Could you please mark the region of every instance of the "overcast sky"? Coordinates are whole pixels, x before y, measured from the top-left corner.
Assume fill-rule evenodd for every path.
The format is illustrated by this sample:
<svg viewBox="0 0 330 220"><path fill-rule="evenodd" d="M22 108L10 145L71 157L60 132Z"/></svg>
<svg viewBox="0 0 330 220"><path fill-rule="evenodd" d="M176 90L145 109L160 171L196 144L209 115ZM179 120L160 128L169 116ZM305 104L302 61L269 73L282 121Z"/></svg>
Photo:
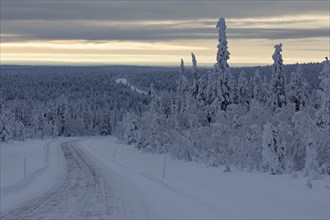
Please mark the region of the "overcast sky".
<svg viewBox="0 0 330 220"><path fill-rule="evenodd" d="M219 17L225 17L227 24L227 36L231 55L230 64L238 65L270 64L274 44L283 43L283 57L285 63L306 62L319 62L329 55L329 12L330 8L329 1L305 0L285 1L263 0L251 1L247 0L235 1L187 1L183 0L151 1L59 0L1 0L1 63L60 64L107 64L176 65L183 57L189 64L191 51L195 53L200 64L209 65L215 62L217 39L216 23Z"/></svg>

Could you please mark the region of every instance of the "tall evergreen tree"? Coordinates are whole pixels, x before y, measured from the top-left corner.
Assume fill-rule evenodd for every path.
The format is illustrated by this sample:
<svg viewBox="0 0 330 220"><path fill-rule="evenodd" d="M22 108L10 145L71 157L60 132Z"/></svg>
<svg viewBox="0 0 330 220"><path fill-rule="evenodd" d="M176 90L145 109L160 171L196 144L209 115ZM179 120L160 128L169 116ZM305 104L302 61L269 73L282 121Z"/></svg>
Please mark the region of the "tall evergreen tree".
<svg viewBox="0 0 330 220"><path fill-rule="evenodd" d="M305 175L309 177L311 179L317 179L319 175L318 172L319 165L317 159L317 143L316 139L313 134L314 133L309 133L307 140L306 150L306 154L305 171Z"/></svg>
<svg viewBox="0 0 330 220"><path fill-rule="evenodd" d="M180 74L183 75L184 75L185 71L184 61L185 60L181 59L180 66Z"/></svg>
<svg viewBox="0 0 330 220"><path fill-rule="evenodd" d="M321 80L319 94L321 102L321 106L316 115L316 123L320 126L324 128L329 128L330 126L330 72L329 61L327 57L326 60L323 62L324 66L322 70L319 75L319 79Z"/></svg>
<svg viewBox="0 0 330 220"><path fill-rule="evenodd" d="M177 84L177 92L176 105L176 109L178 113L181 113L185 111L187 106L186 107L187 101L187 93L189 90L188 83L187 79L184 74L185 74L185 68L183 59L181 59L180 68L180 75Z"/></svg>
<svg viewBox="0 0 330 220"><path fill-rule="evenodd" d="M239 76L238 81L238 103L245 105L249 105L249 100L251 95L250 94L249 84L248 80L244 71L242 71Z"/></svg>
<svg viewBox="0 0 330 220"><path fill-rule="evenodd" d="M252 88L251 94L252 98L256 100L261 103L263 102L265 94L264 93L262 83L263 85L263 82L259 71L258 68L254 74L253 73L252 82Z"/></svg>
<svg viewBox="0 0 330 220"><path fill-rule="evenodd" d="M302 74L302 69L301 65L298 65L296 72L293 72L291 76L291 79L289 85L288 100L296 105L295 106L296 111L299 111L301 106L304 106L307 98L305 93L306 85L307 82L304 82L304 80Z"/></svg>
<svg viewBox="0 0 330 220"><path fill-rule="evenodd" d="M197 95L199 91L198 78L197 61L195 56L194 53L191 53L192 59L192 78L193 78L192 82L192 86L191 90L193 98L197 99Z"/></svg>
<svg viewBox="0 0 330 220"><path fill-rule="evenodd" d="M272 68L271 90L271 106L274 111L278 108L282 108L285 104L286 106L286 98L285 85L283 69L283 61L281 51L282 53L282 44L278 44L274 46L275 50L275 51L272 57L274 62Z"/></svg>
<svg viewBox="0 0 330 220"><path fill-rule="evenodd" d="M219 18L216 28L218 29L218 42L219 42L217 46L218 50L217 55L217 59L216 68L219 72L223 72L230 67L227 62L228 61L230 57L229 56L230 54L228 50L228 44L226 34L226 27L225 20L223 17Z"/></svg>
<svg viewBox="0 0 330 220"><path fill-rule="evenodd" d="M227 60L228 61L230 57L229 56L230 54L228 50L228 44L226 34L226 28L225 19L222 17L220 17L216 27L218 30L218 41L219 43L217 47L218 47L217 56L217 62L215 65L215 74L217 77L217 81L216 79L217 84L216 95L217 101L220 105L220 109L226 111L227 107L231 102L230 97L230 89L228 85L228 81L229 67Z"/></svg>
<svg viewBox="0 0 330 220"><path fill-rule="evenodd" d="M279 144L276 138L276 133L275 129L272 125L271 123L267 122L265 126L264 125L264 130L262 139L262 143L263 147L262 154L263 159L262 160L262 166L264 170L264 171L268 171L273 175L278 174L282 172L281 159L279 156L279 148L278 144Z"/></svg>

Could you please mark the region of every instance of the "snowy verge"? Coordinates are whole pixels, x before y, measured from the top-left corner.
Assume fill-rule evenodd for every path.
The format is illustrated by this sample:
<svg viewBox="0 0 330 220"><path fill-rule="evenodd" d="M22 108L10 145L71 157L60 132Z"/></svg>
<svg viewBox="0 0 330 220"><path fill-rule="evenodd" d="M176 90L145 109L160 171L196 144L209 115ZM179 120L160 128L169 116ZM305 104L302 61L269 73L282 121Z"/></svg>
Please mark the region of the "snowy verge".
<svg viewBox="0 0 330 220"><path fill-rule="evenodd" d="M141 193L146 204L150 211L151 218L219 218L279 219L283 218L288 219L329 219L329 175L319 180L313 181L313 189L306 189L306 179L299 173L297 179L287 174L273 176L265 173L240 171L234 170L229 173L223 173L223 168L206 167L202 164L171 159L167 154L166 162L165 179L162 178L163 173L164 155L147 154L139 151L130 146L121 144L114 138L98 138L81 142L80 144L93 161L97 161L135 185Z"/></svg>
<svg viewBox="0 0 330 220"><path fill-rule="evenodd" d="M122 78L118 78L120 79L116 79L115 82L118 84L122 84L130 86L130 87L132 91L136 91L137 93L144 94L145 94L146 96L147 92L141 90L132 85L130 85L128 81L126 80L128 79Z"/></svg>
<svg viewBox="0 0 330 220"><path fill-rule="evenodd" d="M44 140L28 140L24 142L14 142L7 144L1 144L1 212L5 212L31 199L48 191L58 183L58 181L65 171L64 168L64 162L63 153L60 147L61 143L68 139L56 139L54 140L46 139ZM25 180L24 173L24 158L26 159L27 175Z"/></svg>
<svg viewBox="0 0 330 220"><path fill-rule="evenodd" d="M25 187L31 183L32 179L40 175L48 168L49 154L49 149L51 142L44 140L47 142L41 141L34 141L31 146L31 141L27 141L27 146L24 146L24 150L28 150L26 154L22 153L22 151L18 150L16 155L8 155L8 151L13 151L17 150L17 143L13 143L12 150L10 145L6 144L3 148L5 148L2 153L1 159L2 163L1 169L2 173L1 177L1 185L0 189L1 195L5 195L9 193L19 189ZM14 169L21 168L20 172L13 172L12 168L8 165L12 165ZM24 163L24 159L26 162L26 177L25 179ZM19 146L25 142L20 142L18 144ZM18 181L16 180L21 179Z"/></svg>

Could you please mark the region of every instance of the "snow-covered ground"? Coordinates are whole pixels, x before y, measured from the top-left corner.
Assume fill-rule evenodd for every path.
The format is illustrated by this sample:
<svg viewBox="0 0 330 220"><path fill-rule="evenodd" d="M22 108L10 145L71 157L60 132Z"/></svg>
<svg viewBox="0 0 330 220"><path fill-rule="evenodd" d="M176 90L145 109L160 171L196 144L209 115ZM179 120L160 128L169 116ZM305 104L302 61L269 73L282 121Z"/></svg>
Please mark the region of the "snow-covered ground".
<svg viewBox="0 0 330 220"><path fill-rule="evenodd" d="M37 196L45 193L53 187L63 175L65 168L63 162L62 152L59 146L63 139L56 139L52 140L48 139L42 140L29 140L22 142L1 143L0 154L1 164L0 183L1 201L0 206L2 213ZM24 159L26 160L26 178L25 180Z"/></svg>
<svg viewBox="0 0 330 220"><path fill-rule="evenodd" d="M306 180L300 173L297 178L293 178L289 175L279 175L273 176L265 173L240 171L235 170L229 173L223 173L223 168L212 168L193 162L186 162L178 160L174 160L167 156L165 174L165 179L162 178L163 173L164 155L145 154L129 146L120 144L113 138L102 138L83 143L89 155L102 163L109 168L119 173L129 181L135 184L143 194L148 207L155 218L247 218L251 219L260 218L271 218L275 219L284 218L306 219L329 218L329 176L325 176L322 180L313 181L313 189L306 189Z"/></svg>
<svg viewBox="0 0 330 220"><path fill-rule="evenodd" d="M206 167L202 164L172 159L168 154L166 159L165 179L163 175L164 155L147 154L139 151L130 146L119 143L116 138L108 137L85 138L49 140L39 141L15 142L8 144L1 144L1 189L17 185L22 179L22 161L27 158L30 173L42 169L38 174L31 177L31 181L13 188L1 194L1 215L27 201L48 191L57 183L63 180L66 167L65 158L60 145L66 141L75 141L75 147L87 157L90 165L99 171L98 175L101 175L112 184L120 187L116 189L120 199L112 202L120 201L145 207L146 212L140 212L138 217L152 218L236 218L263 219L267 218L324 219L329 219L329 176L313 181L313 189L306 189L306 179L300 172L296 179L289 175L277 175L273 176L265 173L233 170L229 173L223 173L223 168L216 168ZM44 150L44 146L48 144L49 151ZM129 212L135 212L133 208ZM133 196L136 199L132 202Z"/></svg>
<svg viewBox="0 0 330 220"><path fill-rule="evenodd" d="M121 84L119 83L130 86L131 90L134 91L135 91L141 94L147 94L147 92L141 90L132 85L130 85L128 81L126 80L128 79L122 78L118 78L120 79L116 79L115 81L117 84Z"/></svg>

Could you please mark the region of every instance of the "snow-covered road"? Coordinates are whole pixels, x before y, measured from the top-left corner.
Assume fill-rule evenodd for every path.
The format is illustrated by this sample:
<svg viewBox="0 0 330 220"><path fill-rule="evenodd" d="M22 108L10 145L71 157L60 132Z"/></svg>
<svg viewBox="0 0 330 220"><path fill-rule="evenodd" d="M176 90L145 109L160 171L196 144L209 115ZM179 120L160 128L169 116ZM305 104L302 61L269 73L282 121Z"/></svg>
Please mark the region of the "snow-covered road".
<svg viewBox="0 0 330 220"><path fill-rule="evenodd" d="M329 176L325 176L321 179L313 180L313 189L306 189L306 179L302 172L298 172L294 177L290 174L277 175L233 169L228 173L223 173L223 167L207 167L200 163L177 160L167 155L165 178L163 176L164 155L143 153L132 146L120 143L115 137L80 137L49 140L30 140L23 142L4 143L1 147L1 203L1 219L129 219L133 218L148 219L262 219L329 219L329 190L330 180ZM28 179L24 180L22 161L26 157L28 162Z"/></svg>
<svg viewBox="0 0 330 220"><path fill-rule="evenodd" d="M103 170L101 169L86 156L76 141L68 141L61 144L61 147L63 151L67 167L67 174L65 179L57 184L54 188L47 193L33 199L9 212L2 215L1 218L8 219L84 219L135 218L146 218L148 216L142 201L139 201L131 188L125 188L126 184L122 184L120 177L109 174L109 171L105 174ZM115 180L111 180L112 176Z"/></svg>

